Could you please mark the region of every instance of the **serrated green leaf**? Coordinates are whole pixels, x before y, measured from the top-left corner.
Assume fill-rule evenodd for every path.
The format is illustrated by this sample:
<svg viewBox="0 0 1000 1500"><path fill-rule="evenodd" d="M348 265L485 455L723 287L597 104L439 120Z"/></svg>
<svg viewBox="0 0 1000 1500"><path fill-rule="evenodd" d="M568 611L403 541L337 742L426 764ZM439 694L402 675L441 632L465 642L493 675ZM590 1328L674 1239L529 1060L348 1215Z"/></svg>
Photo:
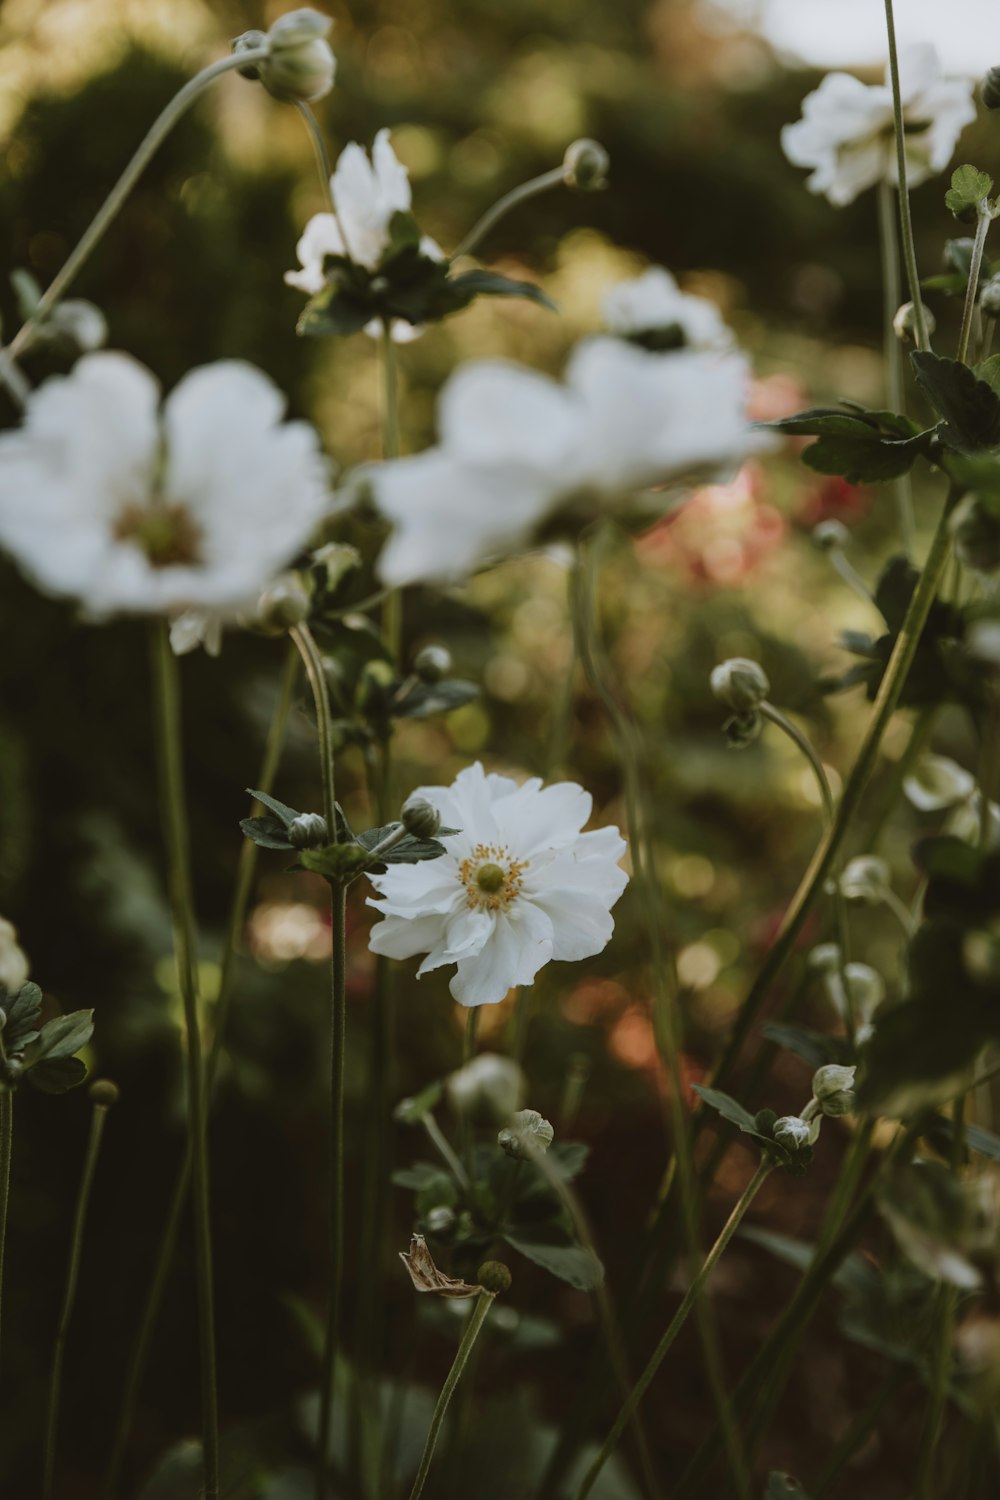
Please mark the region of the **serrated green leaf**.
<svg viewBox="0 0 1000 1500"><path fill-rule="evenodd" d="M31 1085L41 1092L48 1094L61 1094L83 1082L87 1075L87 1067L80 1058L73 1056L65 1056L56 1058L46 1058L35 1064L29 1066L24 1076Z"/></svg>
<svg viewBox="0 0 1000 1500"><path fill-rule="evenodd" d="M736 1125L742 1130L753 1134L757 1134L755 1118L741 1105L727 1094L703 1085L693 1084L693 1089L708 1106L718 1112L724 1119Z"/></svg>
<svg viewBox="0 0 1000 1500"><path fill-rule="evenodd" d="M860 423L851 433L823 436L803 452L802 459L806 465L819 473L842 476L851 484L877 483L891 480L907 473L926 445L923 435L903 439L886 437L877 429Z"/></svg>
<svg viewBox="0 0 1000 1500"><path fill-rule="evenodd" d="M957 218L964 222L974 221L978 215L980 204L988 198L993 186L993 180L989 175L967 164L957 168L952 175L950 188L945 195L945 205Z"/></svg>
<svg viewBox="0 0 1000 1500"><path fill-rule="evenodd" d="M507 1231L503 1237L508 1244L532 1261L578 1290L593 1291L604 1282L604 1269L599 1259L588 1249L576 1242L562 1224L556 1221L547 1224L517 1227Z"/></svg>
<svg viewBox="0 0 1000 1500"><path fill-rule="evenodd" d="M966 365L925 351L916 351L910 356L917 383L934 409L945 421L939 433L942 440L962 453L972 453L994 448L1000 441L1000 397Z"/></svg>
<svg viewBox="0 0 1000 1500"><path fill-rule="evenodd" d="M41 1027L38 1038L32 1045L27 1065L34 1068L42 1059L53 1061L72 1056L88 1043L93 1033L93 1009L83 1009L54 1018Z"/></svg>
<svg viewBox="0 0 1000 1500"><path fill-rule="evenodd" d="M38 1026L42 1011L42 992L36 984L28 981L14 996L5 996L1 1004L7 1018L3 1031L3 1046L8 1055L21 1051L39 1035Z"/></svg>
<svg viewBox="0 0 1000 1500"><path fill-rule="evenodd" d="M992 356L985 361L975 366L974 371L978 379L989 385L994 392L1000 395L1000 354Z"/></svg>
<svg viewBox="0 0 1000 1500"><path fill-rule="evenodd" d="M247 794L253 798L277 817L286 828L301 815L299 811L280 801L269 794L250 788L246 788Z"/></svg>
<svg viewBox="0 0 1000 1500"><path fill-rule="evenodd" d="M245 836L260 847L276 850L288 851L294 847L285 835L287 825L277 818L269 815L259 817L249 817L241 820L240 827Z"/></svg>
<svg viewBox="0 0 1000 1500"><path fill-rule="evenodd" d="M384 864L414 863L437 858L447 851L438 838L419 839L407 834L383 854L379 855L376 863L367 866L374 871ZM359 843L366 852L374 849L397 828L399 824L366 830L356 836ZM444 828L439 830L439 834L446 837L454 834L460 830Z"/></svg>

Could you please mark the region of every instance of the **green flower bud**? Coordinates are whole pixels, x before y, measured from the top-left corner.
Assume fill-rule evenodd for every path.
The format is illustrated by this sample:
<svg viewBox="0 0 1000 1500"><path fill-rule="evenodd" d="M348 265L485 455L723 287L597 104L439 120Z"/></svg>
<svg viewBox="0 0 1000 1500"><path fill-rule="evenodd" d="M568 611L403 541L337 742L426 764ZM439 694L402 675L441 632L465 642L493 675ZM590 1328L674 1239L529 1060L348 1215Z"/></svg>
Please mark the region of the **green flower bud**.
<svg viewBox="0 0 1000 1500"><path fill-rule="evenodd" d="M797 1116L784 1116L776 1120L772 1132L775 1142L791 1151L796 1152L811 1144L812 1131L809 1123Z"/></svg>
<svg viewBox="0 0 1000 1500"><path fill-rule="evenodd" d="M841 892L846 900L867 905L875 905L880 903L891 886L890 872L887 863L877 856L863 855L850 860L842 871L839 882Z"/></svg>
<svg viewBox="0 0 1000 1500"><path fill-rule="evenodd" d="M728 747L734 749L743 749L754 743L760 737L763 727L763 720L761 715L755 711L733 715L723 723L723 731L726 736Z"/></svg>
<svg viewBox="0 0 1000 1500"><path fill-rule="evenodd" d="M847 527L840 521L835 519L829 519L816 525L811 534L813 543L820 551L829 552L842 550L847 544L850 538L850 534Z"/></svg>
<svg viewBox="0 0 1000 1500"><path fill-rule="evenodd" d="M897 338L902 342L916 342L916 317L914 303L909 301L902 304L898 309L893 320L893 328ZM922 304L922 308L925 326L928 336L936 330L936 320L928 307Z"/></svg>
<svg viewBox="0 0 1000 1500"><path fill-rule="evenodd" d="M290 844L297 849L322 848L330 842L329 832L325 818L321 815L314 813L302 813L292 820L287 829L287 837Z"/></svg>
<svg viewBox="0 0 1000 1500"><path fill-rule="evenodd" d="M89 1086L88 1093L91 1100L95 1105L108 1108L117 1103L120 1097L120 1091L117 1085L110 1080L101 1078L96 1080Z"/></svg>
<svg viewBox="0 0 1000 1500"><path fill-rule="evenodd" d="M535 1110L525 1109L515 1114L510 1123L499 1132L496 1142L506 1154L518 1160L531 1160L546 1152L554 1139L554 1127Z"/></svg>
<svg viewBox="0 0 1000 1500"><path fill-rule="evenodd" d="M512 1277L509 1268L502 1262L492 1260L482 1263L477 1272L477 1279L483 1290L495 1295L506 1292L511 1287Z"/></svg>
<svg viewBox="0 0 1000 1500"><path fill-rule="evenodd" d="M710 679L711 689L715 697L738 714L745 714L753 711L767 698L770 691L770 683L765 673L758 663L744 658L733 658L713 668Z"/></svg>
<svg viewBox="0 0 1000 1500"><path fill-rule="evenodd" d="M610 158L605 148L598 142L584 138L574 142L567 148L563 162L564 179L569 186L584 192L601 190L607 186Z"/></svg>
<svg viewBox="0 0 1000 1500"><path fill-rule="evenodd" d="M441 645L432 644L423 648L413 660L413 672L423 682L427 684L437 683L451 670L452 660L450 652Z"/></svg>
<svg viewBox="0 0 1000 1500"><path fill-rule="evenodd" d="M415 838L429 839L434 837L441 825L440 814L427 799L414 796L407 800L401 811L401 820L406 831Z"/></svg>
<svg viewBox="0 0 1000 1500"><path fill-rule="evenodd" d="M330 18L307 7L287 13L277 20L266 35L259 31L248 31L234 41L231 47L234 53L254 51L267 46L269 54L266 58L239 70L243 76L261 81L266 89L278 100L310 102L323 97L332 89L335 72L335 59L327 39L333 23Z"/></svg>
<svg viewBox="0 0 1000 1500"><path fill-rule="evenodd" d="M289 570L276 577L260 596L257 609L257 622L267 631L282 634L308 618L312 605L312 584L308 576L294 570Z"/></svg>
<svg viewBox="0 0 1000 1500"><path fill-rule="evenodd" d="M985 108L992 110L1000 108L1000 67L993 67L986 73L980 88L980 98Z"/></svg>
<svg viewBox="0 0 1000 1500"><path fill-rule="evenodd" d="M358 549L349 544L331 542L317 548L312 555L312 570L325 594L334 594L346 577L361 566L362 558Z"/></svg>
<svg viewBox="0 0 1000 1500"><path fill-rule="evenodd" d="M850 1113L854 1110L856 1103L854 1090L856 1067L828 1064L817 1070L812 1081L813 1096L825 1115L835 1117Z"/></svg>

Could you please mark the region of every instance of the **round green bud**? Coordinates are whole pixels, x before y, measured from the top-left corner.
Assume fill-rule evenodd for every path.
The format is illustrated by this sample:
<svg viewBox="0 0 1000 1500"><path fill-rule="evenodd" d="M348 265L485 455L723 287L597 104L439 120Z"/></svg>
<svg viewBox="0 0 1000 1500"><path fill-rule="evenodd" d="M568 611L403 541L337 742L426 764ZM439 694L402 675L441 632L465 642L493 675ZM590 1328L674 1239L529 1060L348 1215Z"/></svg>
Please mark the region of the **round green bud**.
<svg viewBox="0 0 1000 1500"><path fill-rule="evenodd" d="M261 594L257 608L257 621L266 631L282 634L308 618L312 605L312 583L308 576L293 570L289 570L276 577Z"/></svg>
<svg viewBox="0 0 1000 1500"><path fill-rule="evenodd" d="M238 54L249 52L257 52L268 45L267 34L259 29L252 29L242 34L231 42L231 53ZM260 69L260 62L241 67L237 70L241 76L252 81L257 81L261 78Z"/></svg>
<svg viewBox="0 0 1000 1500"><path fill-rule="evenodd" d="M441 825L440 813L430 802L423 798L414 796L408 799L401 810L401 820L406 831L412 836L419 839L429 839L434 837Z"/></svg>
<svg viewBox="0 0 1000 1500"><path fill-rule="evenodd" d="M775 1121L772 1132L775 1142L791 1151L797 1151L809 1145L812 1132L809 1123L797 1116L784 1116Z"/></svg>
<svg viewBox="0 0 1000 1500"><path fill-rule="evenodd" d="M988 71L983 79L980 89L980 97L984 107L991 110L1000 109L1000 67L993 67Z"/></svg>
<svg viewBox="0 0 1000 1500"><path fill-rule="evenodd" d="M734 715L724 722L723 726L728 748L737 749L747 748L760 737L763 727L763 717L756 710Z"/></svg>
<svg viewBox="0 0 1000 1500"><path fill-rule="evenodd" d="M423 647L413 660L413 672L423 682L427 684L437 683L451 670L452 660L450 652L442 645L433 644Z"/></svg>
<svg viewBox="0 0 1000 1500"><path fill-rule="evenodd" d="M325 818L321 814L311 813L304 813L298 815L287 828L288 841L296 849L320 848L330 843L329 832Z"/></svg>
<svg viewBox="0 0 1000 1500"><path fill-rule="evenodd" d="M594 140L583 138L574 142L567 148L563 162L564 179L569 186L583 192L598 191L607 186L610 157L605 148Z"/></svg>
<svg viewBox="0 0 1000 1500"><path fill-rule="evenodd" d="M515 1114L508 1125L499 1132L496 1142L506 1154L517 1160L532 1160L545 1153L554 1139L554 1127L535 1110L525 1109Z"/></svg>
<svg viewBox="0 0 1000 1500"><path fill-rule="evenodd" d="M239 70L243 76L261 81L266 89L278 100L293 102L311 102L323 97L332 89L335 72L335 59L327 39L333 23L330 18L308 8L301 8L280 17L266 34L258 31L248 31L234 41L231 48L235 54L268 48L268 56Z"/></svg>
<svg viewBox="0 0 1000 1500"><path fill-rule="evenodd" d="M825 1115L835 1117L853 1112L856 1105L854 1089L856 1066L829 1064L817 1069L812 1081L813 1096Z"/></svg>
<svg viewBox="0 0 1000 1500"><path fill-rule="evenodd" d="M108 1108L117 1103L120 1097L120 1090L114 1082L108 1079L100 1078L90 1084L88 1091L91 1101L97 1106Z"/></svg>
<svg viewBox="0 0 1000 1500"><path fill-rule="evenodd" d="M893 328L897 338L903 342L916 342L916 317L914 304L911 300L902 304L898 309L893 320ZM926 332L930 335L936 330L936 320L927 305L921 304Z"/></svg>
<svg viewBox="0 0 1000 1500"><path fill-rule="evenodd" d="M502 1262L491 1260L483 1263L479 1268L477 1274L478 1281L484 1290L494 1295L506 1292L511 1287L512 1277L509 1268Z"/></svg>
<svg viewBox="0 0 1000 1500"><path fill-rule="evenodd" d="M840 521L836 519L828 519L816 525L811 534L813 543L820 551L829 552L842 550L847 544L850 538L850 534L847 527Z"/></svg>
<svg viewBox="0 0 1000 1500"><path fill-rule="evenodd" d="M709 679L714 696L738 714L748 713L754 710L767 698L770 691L770 684L766 674L758 663L744 658L732 658L714 668Z"/></svg>
<svg viewBox="0 0 1000 1500"><path fill-rule="evenodd" d="M25 1065L22 1059L15 1056L4 1060L3 1067L7 1079L9 1083L14 1084L22 1077L25 1070Z"/></svg>

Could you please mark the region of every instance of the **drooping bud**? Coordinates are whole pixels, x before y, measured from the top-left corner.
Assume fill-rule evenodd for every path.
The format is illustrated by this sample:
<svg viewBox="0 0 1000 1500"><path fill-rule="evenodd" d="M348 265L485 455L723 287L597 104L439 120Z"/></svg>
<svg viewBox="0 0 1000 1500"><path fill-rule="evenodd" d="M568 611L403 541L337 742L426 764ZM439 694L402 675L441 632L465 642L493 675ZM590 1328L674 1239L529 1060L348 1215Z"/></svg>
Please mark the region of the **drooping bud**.
<svg viewBox="0 0 1000 1500"><path fill-rule="evenodd" d="M483 1052L448 1077L445 1087L452 1107L459 1114L470 1116L485 1116L495 1121L509 1118L519 1109L524 1085L524 1077L521 1069L515 1062L498 1054Z"/></svg>
<svg viewBox="0 0 1000 1500"><path fill-rule="evenodd" d="M743 749L754 743L760 737L763 727L763 720L761 715L755 711L734 715L724 722L723 731L726 736L728 748Z"/></svg>
<svg viewBox="0 0 1000 1500"><path fill-rule="evenodd" d="M917 331L915 306L911 300L902 304L898 309L893 319L893 328L897 338L903 342L916 342ZM921 303L926 332L929 336L936 330L936 321L930 309L925 305Z"/></svg>
<svg viewBox="0 0 1000 1500"><path fill-rule="evenodd" d="M325 819L322 815L314 813L302 813L292 820L286 831L288 842L296 849L320 848L328 844L330 840L328 827Z"/></svg>
<svg viewBox="0 0 1000 1500"><path fill-rule="evenodd" d="M120 1090L114 1082L108 1079L100 1078L89 1085L88 1093L91 1100L95 1105L108 1108L117 1103L120 1097Z"/></svg>
<svg viewBox="0 0 1000 1500"><path fill-rule="evenodd" d="M326 38L332 28L332 20L312 9L303 8L288 13L277 20L266 34L258 30L248 31L233 41L233 53L256 52L266 47L269 55L239 70L242 76L260 81L275 98L284 101L312 102L327 95L333 86L336 65L334 55Z"/></svg>
<svg viewBox="0 0 1000 1500"><path fill-rule="evenodd" d="M477 1278L483 1290L495 1295L508 1291L512 1283L512 1277L509 1268L502 1262L493 1260L482 1263L477 1272Z"/></svg>
<svg viewBox="0 0 1000 1500"><path fill-rule="evenodd" d="M811 1144L812 1129L809 1123L798 1116L784 1116L775 1121L772 1132L775 1142L791 1151L797 1151Z"/></svg>
<svg viewBox="0 0 1000 1500"><path fill-rule="evenodd" d="M914 807L920 812L936 812L955 807L964 802L972 795L975 788L975 776L946 756L925 754L918 762L914 769L903 781L904 794Z"/></svg>
<svg viewBox="0 0 1000 1500"><path fill-rule="evenodd" d="M983 505L977 496L971 494L963 500L954 512L950 524L956 554L963 565L982 574L993 574L1000 566L1000 523Z"/></svg>
<svg viewBox="0 0 1000 1500"><path fill-rule="evenodd" d="M583 138L574 142L567 148L563 162L564 179L569 186L583 192L598 191L607 186L610 157L605 148L594 140Z"/></svg>
<svg viewBox="0 0 1000 1500"><path fill-rule="evenodd" d="M261 594L257 609L257 622L267 631L282 634L308 618L312 603L312 592L311 581L303 574L294 570L289 570L276 577Z"/></svg>
<svg viewBox="0 0 1000 1500"><path fill-rule="evenodd" d="M854 1090L856 1067L833 1064L828 1064L815 1071L812 1082L813 1096L825 1115L835 1117L850 1113L855 1109L856 1099Z"/></svg>
<svg viewBox="0 0 1000 1500"><path fill-rule="evenodd" d="M992 110L1000 108L1000 67L993 67L988 71L983 79L980 90L980 98L985 108Z"/></svg>
<svg viewBox="0 0 1000 1500"><path fill-rule="evenodd" d="M844 549L850 538L849 530L842 522L836 519L828 519L817 524L811 534L812 540L819 550L826 552L837 551Z"/></svg>
<svg viewBox="0 0 1000 1500"><path fill-rule="evenodd" d="M434 684L441 680L451 670L452 660L450 652L443 645L431 644L421 649L413 660L413 673L425 684Z"/></svg>
<svg viewBox="0 0 1000 1500"><path fill-rule="evenodd" d="M762 667L754 661L743 658L732 658L713 668L710 678L711 689L715 697L739 715L753 712L766 699L770 691L770 683Z"/></svg>
<svg viewBox="0 0 1000 1500"><path fill-rule="evenodd" d="M886 891L891 888L890 871L885 861L877 856L863 855L849 860L841 873L839 884L841 892L846 900L867 905L877 905L884 899Z"/></svg>
<svg viewBox="0 0 1000 1500"><path fill-rule="evenodd" d="M408 799L401 810L401 820L406 831L416 839L429 839L434 837L441 825L441 816L437 809L424 798L414 796Z"/></svg>
<svg viewBox="0 0 1000 1500"><path fill-rule="evenodd" d="M525 1109L515 1114L510 1123L499 1132L496 1142L506 1154L517 1160L532 1160L546 1152L554 1139L554 1127L535 1110Z"/></svg>
<svg viewBox="0 0 1000 1500"><path fill-rule="evenodd" d="M335 593L345 578L361 566L362 558L357 548L347 543L330 542L317 548L312 555L312 572L316 575L324 592L328 594Z"/></svg>

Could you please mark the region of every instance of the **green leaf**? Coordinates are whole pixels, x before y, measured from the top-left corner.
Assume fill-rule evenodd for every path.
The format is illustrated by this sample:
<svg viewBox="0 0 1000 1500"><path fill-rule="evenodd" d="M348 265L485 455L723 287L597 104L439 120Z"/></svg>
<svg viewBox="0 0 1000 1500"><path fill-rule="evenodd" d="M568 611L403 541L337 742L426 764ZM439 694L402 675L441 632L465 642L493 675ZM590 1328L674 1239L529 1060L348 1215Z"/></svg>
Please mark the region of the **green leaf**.
<svg viewBox="0 0 1000 1500"><path fill-rule="evenodd" d="M786 1473L773 1470L769 1475L764 1495L763 1500L808 1500L807 1493L794 1478Z"/></svg>
<svg viewBox="0 0 1000 1500"><path fill-rule="evenodd" d="M507 277L500 274L482 269L475 269L448 278L450 287L464 299L464 305L481 295L497 297L513 297L529 300L552 311L558 311L557 305L543 290L533 283Z"/></svg>
<svg viewBox="0 0 1000 1500"><path fill-rule="evenodd" d="M692 1088L708 1106L718 1112L723 1118L739 1127L742 1131L757 1134L755 1117L736 1101L723 1092L695 1083Z"/></svg>
<svg viewBox="0 0 1000 1500"><path fill-rule="evenodd" d="M941 998L938 994L932 1002L911 999L880 1015L875 1033L865 1048L865 1073L858 1091L859 1111L907 1119L916 1109L943 1102L956 1093L989 1038L992 1007L985 1007L981 1000L960 991L947 996L947 1025L942 1025Z"/></svg>
<svg viewBox="0 0 1000 1500"><path fill-rule="evenodd" d="M441 713L447 713L472 701L480 695L480 687L473 682L454 679L431 684L417 684L401 699L396 701L392 710L394 717L420 719Z"/></svg>
<svg viewBox="0 0 1000 1500"><path fill-rule="evenodd" d="M331 284L307 302L297 321L296 330L299 335L308 337L327 336L348 336L361 331L376 313L371 306Z"/></svg>
<svg viewBox="0 0 1000 1500"><path fill-rule="evenodd" d="M240 827L245 836L260 847L276 850L289 850L294 847L284 834L287 826L280 818L266 816L250 817L241 820Z"/></svg>
<svg viewBox="0 0 1000 1500"><path fill-rule="evenodd" d="M22 321L26 321L34 314L42 294L39 284L31 273L22 268L16 268L10 272L10 281L14 294L18 312Z"/></svg>
<svg viewBox="0 0 1000 1500"><path fill-rule="evenodd" d="M962 222L973 222L977 217L981 203L988 198L993 186L992 177L970 165L962 165L952 173L951 186L945 195L945 206Z"/></svg>
<svg viewBox="0 0 1000 1500"><path fill-rule="evenodd" d="M50 1020L41 1029L37 1040L33 1043L28 1066L33 1067L44 1059L50 1061L71 1057L87 1044L93 1033L93 1009L83 1009Z"/></svg>
<svg viewBox="0 0 1000 1500"><path fill-rule="evenodd" d="M846 1064L850 1059L850 1048L844 1039L836 1037L807 1028L785 1023L772 1022L765 1025L762 1030L764 1036L803 1059L814 1070L831 1063Z"/></svg>
<svg viewBox="0 0 1000 1500"><path fill-rule="evenodd" d="M246 788L247 794L272 812L286 828L296 819L300 816L300 812L266 793L250 788Z"/></svg>
<svg viewBox="0 0 1000 1500"><path fill-rule="evenodd" d="M447 851L438 838L420 839L407 834L383 854L379 855L376 862L367 866L374 871L387 864L414 863L438 858ZM357 835L358 842L366 851L373 849L389 835L397 825L388 825L380 828L369 829ZM438 831L443 836L455 835L459 830L443 828Z"/></svg>
<svg viewBox="0 0 1000 1500"><path fill-rule="evenodd" d="M71 1056L53 1059L47 1058L29 1067L25 1074L28 1082L41 1092L48 1094L61 1094L80 1084L87 1077L87 1068L80 1058Z"/></svg>
<svg viewBox="0 0 1000 1500"><path fill-rule="evenodd" d="M857 429L849 434L824 436L802 453L803 463L819 473L842 476L851 484L876 483L896 478L907 473L926 445L923 435L905 439L887 438L876 429L859 423Z"/></svg>
<svg viewBox="0 0 1000 1500"><path fill-rule="evenodd" d="M593 1291L604 1282L604 1269L599 1259L589 1250L580 1245L559 1222L519 1227L508 1230L503 1237L506 1242L529 1259L578 1290Z"/></svg>
<svg viewBox="0 0 1000 1500"><path fill-rule="evenodd" d="M370 866L368 854L360 842L331 844L318 849L307 849L299 852L299 863L300 867L335 881L344 881L352 879Z"/></svg>
<svg viewBox="0 0 1000 1500"><path fill-rule="evenodd" d="M0 999L0 1007L4 1010L6 1017L2 1038L5 1051L10 1055L21 1051L39 1036L37 1025L42 1013L42 992L36 984L28 982L12 997Z"/></svg>
<svg viewBox="0 0 1000 1500"><path fill-rule="evenodd" d="M1000 395L1000 354L992 356L985 361L975 366L974 371L978 379L988 384L994 392Z"/></svg>
<svg viewBox="0 0 1000 1500"><path fill-rule="evenodd" d="M393 1117L397 1122L407 1125L416 1125L421 1123L423 1119L431 1113L440 1101L444 1087L440 1081L435 1081L415 1096L401 1100L393 1112Z"/></svg>
<svg viewBox="0 0 1000 1500"><path fill-rule="evenodd" d="M201 1444L193 1440L184 1440L168 1452L148 1482L139 1493L138 1500L198 1500L203 1493L204 1475Z"/></svg>
<svg viewBox="0 0 1000 1500"><path fill-rule="evenodd" d="M940 432L942 440L962 453L970 453L993 448L1000 442L1000 397L966 365L925 351L915 351L910 357L917 382L933 408L945 420Z"/></svg>
<svg viewBox="0 0 1000 1500"><path fill-rule="evenodd" d="M425 1162L417 1162L407 1167L398 1169L392 1173L391 1180L393 1184L410 1190L419 1191L438 1180L442 1175L442 1168L437 1164Z"/></svg>

